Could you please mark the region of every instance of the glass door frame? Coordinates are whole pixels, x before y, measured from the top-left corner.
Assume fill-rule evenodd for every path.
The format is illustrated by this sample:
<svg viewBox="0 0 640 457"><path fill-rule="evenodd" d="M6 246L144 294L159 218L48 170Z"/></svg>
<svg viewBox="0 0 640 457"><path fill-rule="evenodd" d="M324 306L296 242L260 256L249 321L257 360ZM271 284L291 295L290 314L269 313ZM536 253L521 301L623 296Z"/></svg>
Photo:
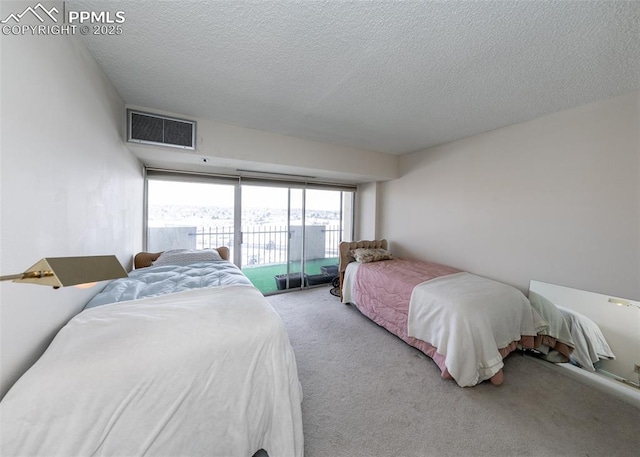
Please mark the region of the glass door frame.
<svg viewBox="0 0 640 457"><path fill-rule="evenodd" d="M340 191L340 214L339 218L340 230L340 240L353 240L356 214L356 198L357 186L342 184L300 182L292 180L287 180L248 178L240 176L211 174L194 172L185 172L145 167L143 175L144 181L143 236L143 243L144 249L148 249L149 211L149 180L160 180L184 182L201 182L215 184L224 184L234 186L233 243L229 246L232 251L232 261L238 268L243 268L242 261L243 256L242 209L243 204L242 191L242 185L250 185L272 187L278 187L287 189L287 229L289 241L292 235L292 192L299 191L301 196L301 232L302 240L301 244L300 261L301 288L307 287L303 279L307 265L306 257L308 252L307 239L307 190L312 189ZM292 264L291 243L287 242L286 264L287 280L287 291L289 286L289 276L292 272ZM350 193L350 204L345 199L345 192ZM345 210L350 211L350 216L345 214Z"/></svg>

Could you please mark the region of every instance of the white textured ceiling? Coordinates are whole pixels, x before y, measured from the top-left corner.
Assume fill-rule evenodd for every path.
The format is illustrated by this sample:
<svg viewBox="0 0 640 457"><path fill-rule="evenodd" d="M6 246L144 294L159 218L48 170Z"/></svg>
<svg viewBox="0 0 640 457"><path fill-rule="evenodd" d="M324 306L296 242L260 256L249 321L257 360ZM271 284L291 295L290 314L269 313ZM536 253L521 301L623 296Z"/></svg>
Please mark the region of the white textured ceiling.
<svg viewBox="0 0 640 457"><path fill-rule="evenodd" d="M306 1L67 1L73 9L125 11L126 17L122 36L86 37L86 44L127 103L307 139L397 154L407 153L579 105L640 89L640 1L582 1L560 0L538 1Z"/></svg>

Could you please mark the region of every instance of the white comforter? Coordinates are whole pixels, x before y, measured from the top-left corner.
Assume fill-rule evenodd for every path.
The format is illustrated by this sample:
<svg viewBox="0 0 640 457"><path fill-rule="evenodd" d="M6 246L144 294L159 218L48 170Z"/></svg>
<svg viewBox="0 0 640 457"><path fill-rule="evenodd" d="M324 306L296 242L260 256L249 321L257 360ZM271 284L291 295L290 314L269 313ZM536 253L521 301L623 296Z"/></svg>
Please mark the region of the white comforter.
<svg viewBox="0 0 640 457"><path fill-rule="evenodd" d="M102 306L82 311L63 328L40 359L11 389L0 404L0 456L139 456L144 455L249 457L261 447L272 457L302 456L303 450L301 411L301 392L294 355L282 320L260 293L252 286L224 286Z"/></svg>
<svg viewBox="0 0 640 457"><path fill-rule="evenodd" d="M430 280L420 284L414 288L410 303L408 323L408 335L425 341L437 348L437 352L445 356L446 367L451 375L460 386L472 386L495 375L503 366L502 358L498 350L526 335L535 336L542 323L524 295L518 290L505 284L464 272L449 275Z"/></svg>
<svg viewBox="0 0 640 457"><path fill-rule="evenodd" d="M571 337L575 348L571 356L571 361L581 367L592 372L596 371L594 364L602 359L612 360L616 358L598 325L587 317L575 311L559 306L557 306L567 324L570 330Z"/></svg>

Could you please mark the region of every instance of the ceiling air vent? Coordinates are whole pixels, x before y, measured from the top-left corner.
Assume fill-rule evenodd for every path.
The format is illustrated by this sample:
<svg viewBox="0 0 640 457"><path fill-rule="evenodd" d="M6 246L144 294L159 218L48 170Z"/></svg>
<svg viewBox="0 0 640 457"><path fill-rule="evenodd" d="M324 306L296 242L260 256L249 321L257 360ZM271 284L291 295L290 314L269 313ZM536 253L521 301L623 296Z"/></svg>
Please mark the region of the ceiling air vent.
<svg viewBox="0 0 640 457"><path fill-rule="evenodd" d="M195 138L196 122L130 110L128 110L128 142L167 146L195 150Z"/></svg>

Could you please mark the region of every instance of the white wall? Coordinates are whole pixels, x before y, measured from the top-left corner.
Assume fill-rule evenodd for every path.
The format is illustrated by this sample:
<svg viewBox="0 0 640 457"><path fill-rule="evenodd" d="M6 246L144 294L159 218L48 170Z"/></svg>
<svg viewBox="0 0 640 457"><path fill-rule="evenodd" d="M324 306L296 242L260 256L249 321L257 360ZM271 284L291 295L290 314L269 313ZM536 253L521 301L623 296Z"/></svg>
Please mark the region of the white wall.
<svg viewBox="0 0 640 457"><path fill-rule="evenodd" d="M447 264L512 284L526 292L531 279L638 300L640 295L640 93L636 92L543 117L532 121L500 129L402 157L400 164L401 178L381 184L380 192L380 236L390 240L392 249L402 255L411 255Z"/></svg>
<svg viewBox="0 0 640 457"><path fill-rule="evenodd" d="M135 106L129 108L197 121L197 150L193 151L170 148L130 144L130 149L146 163L153 166L192 171L226 172L219 167L227 168L227 173L235 173L236 169L304 175L324 180L353 183L354 182L394 179L398 177L398 159L395 155L319 142L248 128L224 124L207 119L191 117L185 114L171 113ZM208 164L202 164L202 158L208 158Z"/></svg>
<svg viewBox="0 0 640 457"><path fill-rule="evenodd" d="M124 103L83 45L74 38L62 36L25 36L2 36L1 127L1 203L0 274L21 273L42 257L77 255L116 254L125 267L131 266L132 254L142 248L142 203L143 179L141 165L125 147L123 141ZM55 333L98 290L70 288L55 290L47 287L3 282L0 286L0 395L4 395L12 383L44 350Z"/></svg>
<svg viewBox="0 0 640 457"><path fill-rule="evenodd" d="M356 227L355 236L355 240L372 240L377 239L378 217L378 188L380 184L377 182L371 182L369 183L363 183L358 186L356 197L356 206L355 221Z"/></svg>

